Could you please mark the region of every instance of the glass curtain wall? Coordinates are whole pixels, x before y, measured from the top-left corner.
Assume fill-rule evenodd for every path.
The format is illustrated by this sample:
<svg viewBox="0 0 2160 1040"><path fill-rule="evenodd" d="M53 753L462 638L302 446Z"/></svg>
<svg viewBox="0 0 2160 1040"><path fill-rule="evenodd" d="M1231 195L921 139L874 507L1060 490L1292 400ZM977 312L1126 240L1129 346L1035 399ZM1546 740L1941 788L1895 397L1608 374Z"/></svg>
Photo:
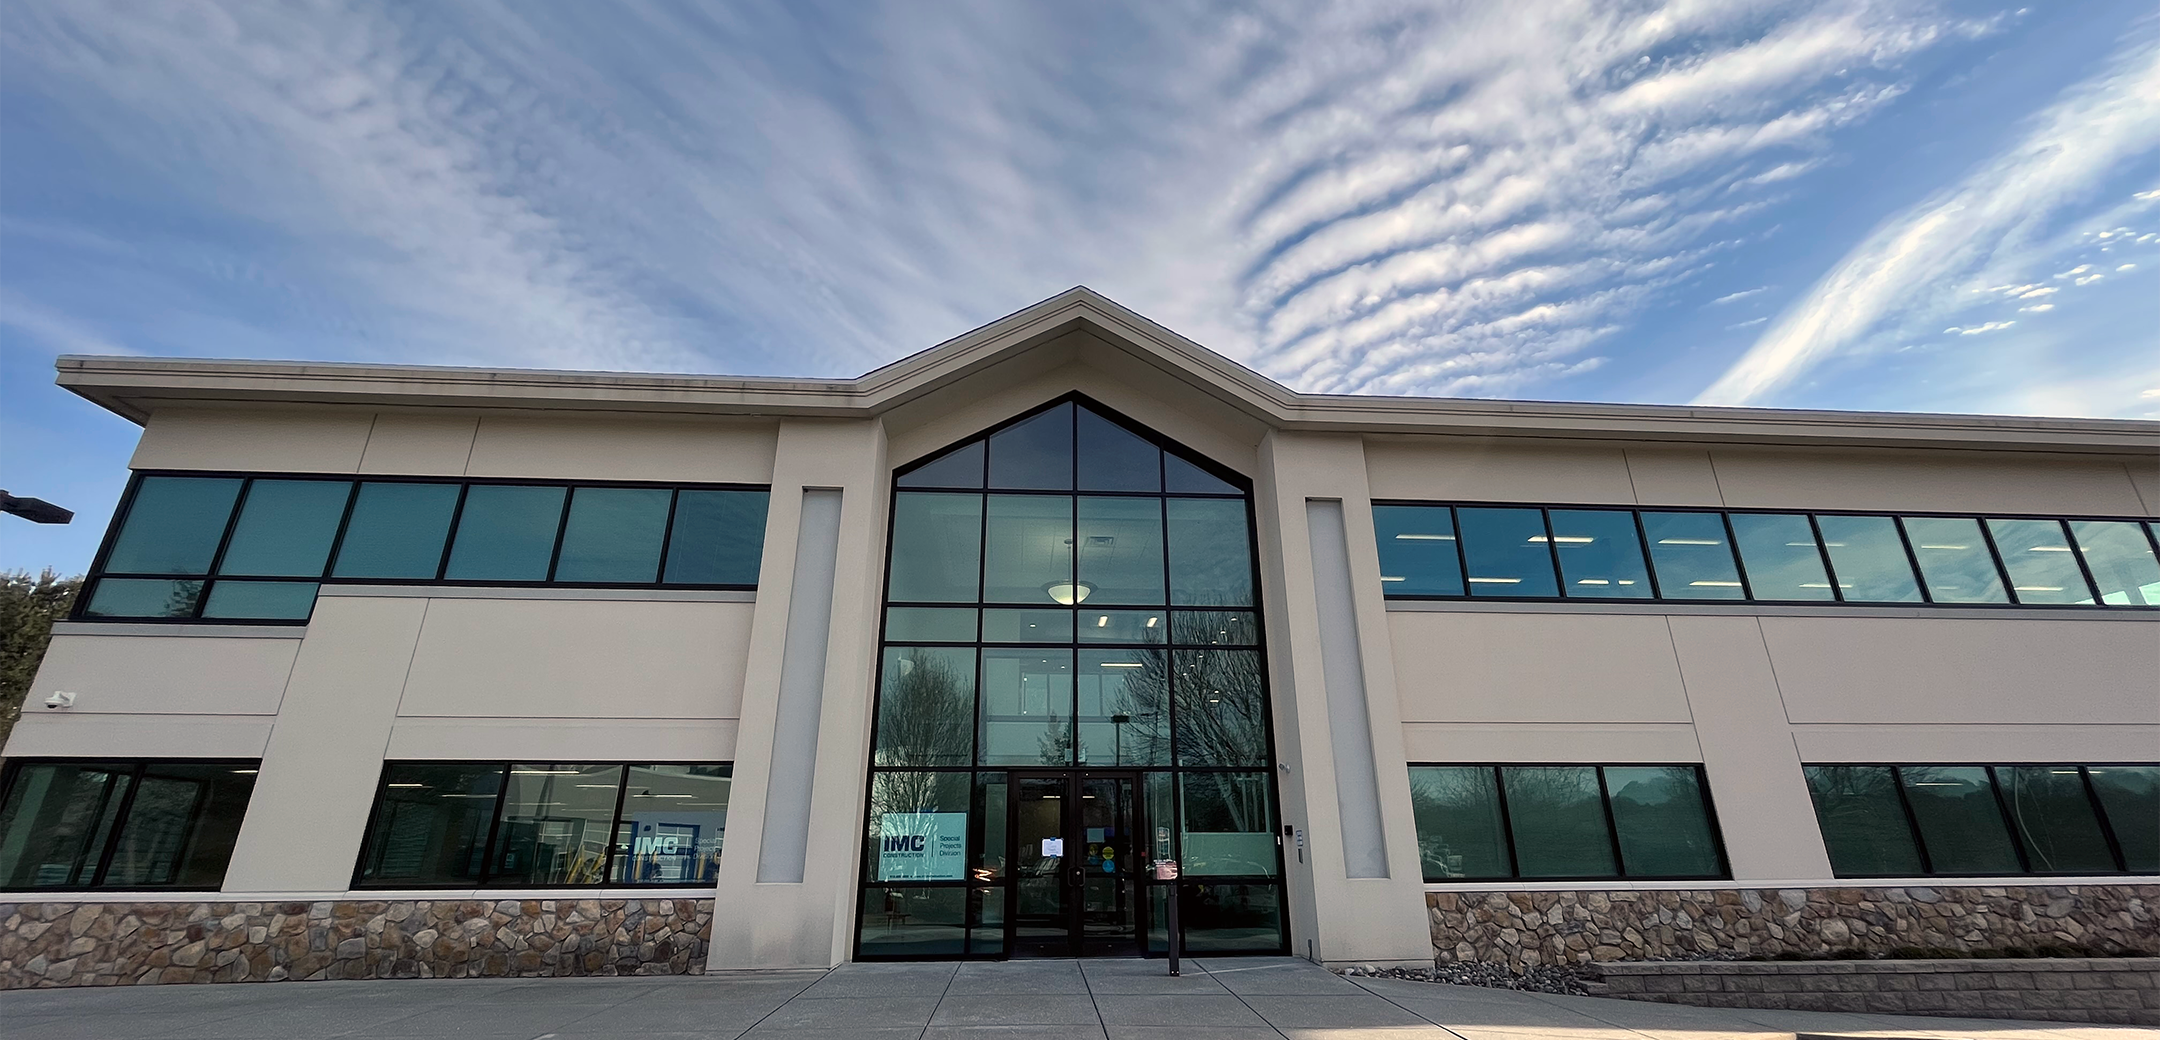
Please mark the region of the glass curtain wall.
<svg viewBox="0 0 2160 1040"><path fill-rule="evenodd" d="M1144 862L1166 855L1182 860L1181 921L1188 949L1279 953L1286 948L1275 789L1248 492L1236 478L1081 399L1069 397L906 469L896 476L858 937L859 957L1003 957L1005 926L1018 896L1007 846L1017 773L1132 771ZM1151 885L1153 947L1159 950L1166 885Z"/></svg>

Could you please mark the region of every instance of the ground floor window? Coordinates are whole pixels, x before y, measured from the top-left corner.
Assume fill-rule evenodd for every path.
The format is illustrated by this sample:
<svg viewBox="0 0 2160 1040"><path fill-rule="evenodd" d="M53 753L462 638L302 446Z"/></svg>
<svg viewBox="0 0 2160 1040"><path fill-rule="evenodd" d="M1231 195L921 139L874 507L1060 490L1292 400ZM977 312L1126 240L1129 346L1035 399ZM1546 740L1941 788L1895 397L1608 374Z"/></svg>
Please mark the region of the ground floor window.
<svg viewBox="0 0 2160 1040"><path fill-rule="evenodd" d="M1168 900L1176 893L1184 950L1277 953L1288 948L1272 775L1261 769L1020 769L1004 770L880 769L871 778L856 955L866 959L1140 954L1167 950ZM1158 859L1180 860L1183 877L1174 882L1154 880L1150 867Z"/></svg>
<svg viewBox="0 0 2160 1040"><path fill-rule="evenodd" d="M385 765L355 877L355 887L396 888L503 886L508 887L688 886L714 884L724 836L732 766L726 763L592 764L475 762L390 762Z"/></svg>
<svg viewBox="0 0 2160 1040"><path fill-rule="evenodd" d="M1805 772L1834 872L1839 877L1970 875L2160 873L2160 764L2082 765L1845 765L1806 765Z"/></svg>
<svg viewBox="0 0 2160 1040"><path fill-rule="evenodd" d="M0 889L215 889L221 885L257 774L258 761L19 760L10 763L0 784Z"/></svg>
<svg viewBox="0 0 2160 1040"><path fill-rule="evenodd" d="M1700 765L1538 765L1419 765L1410 767L1410 784L1424 879L1429 882L1492 879L1718 879L1729 875Z"/></svg>

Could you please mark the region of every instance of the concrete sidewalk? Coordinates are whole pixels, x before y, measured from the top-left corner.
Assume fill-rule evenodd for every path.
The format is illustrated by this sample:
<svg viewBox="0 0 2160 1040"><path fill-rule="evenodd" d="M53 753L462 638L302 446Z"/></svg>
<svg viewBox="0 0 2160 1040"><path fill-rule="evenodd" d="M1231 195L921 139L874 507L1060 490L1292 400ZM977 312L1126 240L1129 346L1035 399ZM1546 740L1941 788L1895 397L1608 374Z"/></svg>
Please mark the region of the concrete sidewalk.
<svg viewBox="0 0 2160 1040"><path fill-rule="evenodd" d="M1533 1040L1786 1040L1813 1035L2006 1040L2114 1040L2160 1036L2157 1029L1849 1014L1701 1009L1609 999L1563 997L1395 981L1347 980L1299 959L1188 960L1184 977L1169 978L1162 961L1107 960L845 965L832 971L732 973L699 977L392 981L159 986L0 992L0 1038L7 1040L136 1040L140 1038L456 1038L460 1040L736 1040L990 1040Z"/></svg>

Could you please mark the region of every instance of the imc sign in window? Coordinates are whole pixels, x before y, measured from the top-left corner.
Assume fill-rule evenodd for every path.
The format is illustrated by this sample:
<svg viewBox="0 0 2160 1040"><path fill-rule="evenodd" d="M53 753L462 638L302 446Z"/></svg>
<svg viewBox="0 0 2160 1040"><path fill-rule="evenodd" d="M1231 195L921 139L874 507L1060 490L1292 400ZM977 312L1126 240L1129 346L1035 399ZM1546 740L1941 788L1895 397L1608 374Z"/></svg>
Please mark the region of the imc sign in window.
<svg viewBox="0 0 2160 1040"><path fill-rule="evenodd" d="M961 812L889 813L881 817L881 837L879 845L879 880L963 880L966 860L968 814Z"/></svg>

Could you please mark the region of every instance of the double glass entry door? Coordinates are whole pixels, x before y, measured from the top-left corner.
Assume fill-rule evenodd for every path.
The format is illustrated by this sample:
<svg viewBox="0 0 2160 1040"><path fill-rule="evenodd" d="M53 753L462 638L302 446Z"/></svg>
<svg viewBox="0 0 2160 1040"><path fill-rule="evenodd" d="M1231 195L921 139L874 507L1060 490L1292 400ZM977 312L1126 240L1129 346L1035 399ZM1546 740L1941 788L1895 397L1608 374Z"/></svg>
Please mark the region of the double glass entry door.
<svg viewBox="0 0 2160 1040"><path fill-rule="evenodd" d="M1135 956L1142 954L1142 858L1148 844L1135 838L1146 824L1138 810L1138 774L1088 771L1045 774L1014 773L1010 857L1013 868L1010 951L1014 957Z"/></svg>

